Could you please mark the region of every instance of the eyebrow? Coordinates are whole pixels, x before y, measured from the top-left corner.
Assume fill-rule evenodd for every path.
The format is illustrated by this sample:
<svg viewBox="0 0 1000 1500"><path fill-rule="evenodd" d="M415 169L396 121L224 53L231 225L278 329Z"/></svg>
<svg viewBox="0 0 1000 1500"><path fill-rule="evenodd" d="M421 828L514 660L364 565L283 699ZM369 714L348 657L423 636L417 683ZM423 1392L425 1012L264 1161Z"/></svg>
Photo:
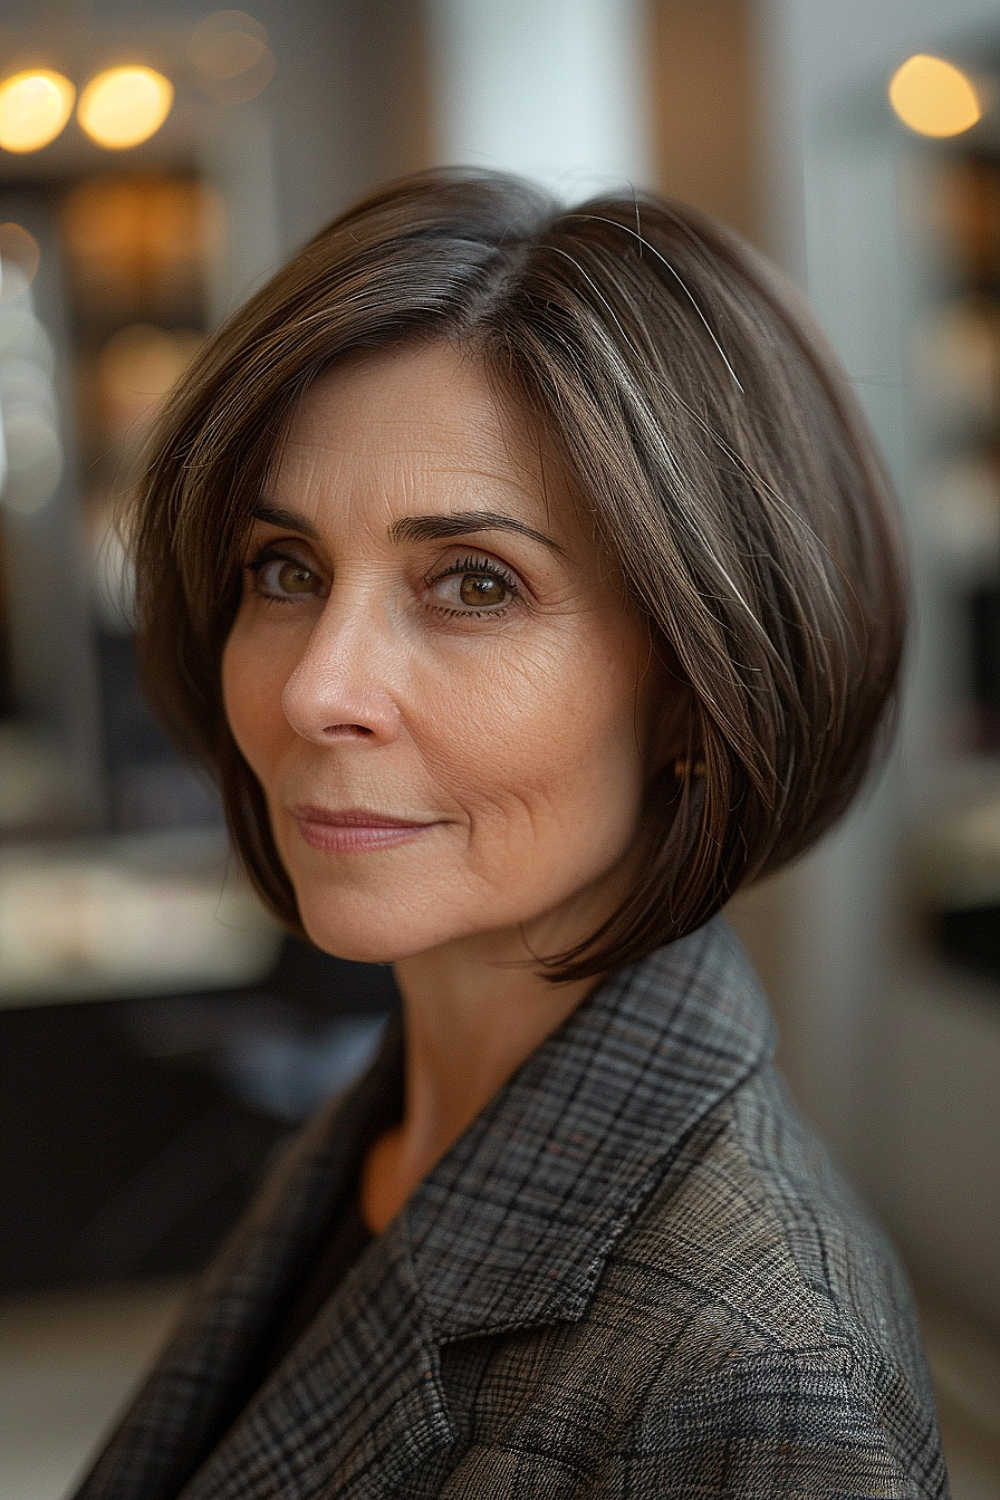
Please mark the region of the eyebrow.
<svg viewBox="0 0 1000 1500"><path fill-rule="evenodd" d="M514 517L499 512L485 511L469 511L435 515L404 517L392 524L389 534L392 540L397 542L448 539L483 531L504 531L521 535L561 554L563 550L554 540Z"/></svg>
<svg viewBox="0 0 1000 1500"><path fill-rule="evenodd" d="M252 519L284 529L296 531L312 540L319 540L319 534L315 526L303 515L293 510L275 506L265 501L260 501L255 504L250 513Z"/></svg>
<svg viewBox="0 0 1000 1500"><path fill-rule="evenodd" d="M434 515L400 517L389 529L389 538L395 543L450 539L484 531L503 531L521 535L564 556L564 549L551 538L516 518L500 512L484 511L468 511ZM261 501L252 510L252 518L268 524L296 531L313 540L319 540L319 534L312 522L298 512Z"/></svg>

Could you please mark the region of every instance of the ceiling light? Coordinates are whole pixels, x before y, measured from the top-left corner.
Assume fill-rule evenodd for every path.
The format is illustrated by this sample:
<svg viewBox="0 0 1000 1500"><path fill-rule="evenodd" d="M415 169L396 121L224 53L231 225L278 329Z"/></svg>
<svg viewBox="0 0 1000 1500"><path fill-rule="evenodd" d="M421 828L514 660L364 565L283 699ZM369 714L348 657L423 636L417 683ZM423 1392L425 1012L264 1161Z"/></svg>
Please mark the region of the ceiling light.
<svg viewBox="0 0 1000 1500"><path fill-rule="evenodd" d="M969 129L981 118L982 108L974 86L964 72L944 59L918 53L909 58L894 74L888 89L891 104L899 118L911 129L923 135L941 138L956 135Z"/></svg>
<svg viewBox="0 0 1000 1500"><path fill-rule="evenodd" d="M69 118L75 97L74 85L61 74L45 69L30 69L14 75L0 84L0 147L10 152L25 153L40 149L58 136Z"/></svg>
<svg viewBox="0 0 1000 1500"><path fill-rule="evenodd" d="M124 66L107 70L96 76L83 90L77 112L80 125L96 143L110 149L122 149L136 145L149 138L161 127L172 107L174 90L169 80L151 68L140 66Z"/></svg>

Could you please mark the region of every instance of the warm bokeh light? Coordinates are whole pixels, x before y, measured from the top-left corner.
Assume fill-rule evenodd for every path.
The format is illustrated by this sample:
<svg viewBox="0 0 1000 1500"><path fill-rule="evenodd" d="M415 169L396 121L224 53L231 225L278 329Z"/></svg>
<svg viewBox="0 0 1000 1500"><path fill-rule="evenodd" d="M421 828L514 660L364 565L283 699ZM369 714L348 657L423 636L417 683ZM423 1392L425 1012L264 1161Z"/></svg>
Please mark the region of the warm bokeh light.
<svg viewBox="0 0 1000 1500"><path fill-rule="evenodd" d="M59 73L44 69L34 69L21 72L5 80L0 86L0 147L10 152L25 153L40 149L58 136L69 119L75 97L75 88L69 80Z"/></svg>
<svg viewBox="0 0 1000 1500"><path fill-rule="evenodd" d="M269 45L267 31L255 18L239 10L220 10L205 17L194 29L188 47L189 55L198 72L200 85L210 97L225 103L242 103L256 96L268 83L274 71L275 59Z"/></svg>
<svg viewBox="0 0 1000 1500"><path fill-rule="evenodd" d="M22 295L34 279L40 263L41 253L37 240L26 228L15 222L0 223L0 303L11 301Z"/></svg>
<svg viewBox="0 0 1000 1500"><path fill-rule="evenodd" d="M163 124L172 107L174 90L169 80L151 68L140 66L125 66L110 69L96 76L83 91L78 108L78 119L83 129L98 144L109 149L121 149L136 145L152 136Z"/></svg>
<svg viewBox="0 0 1000 1500"><path fill-rule="evenodd" d="M98 356L96 367L97 385L104 409L105 427L119 440L125 437L141 438L160 404L187 366L203 340L203 335L193 329L167 329L148 324L126 326L111 337Z"/></svg>
<svg viewBox="0 0 1000 1500"><path fill-rule="evenodd" d="M932 137L949 137L963 132L978 122L982 114L981 104L971 81L960 69L943 59L928 55L918 54L909 58L895 73L889 85L889 99L900 120L915 132Z"/></svg>
<svg viewBox="0 0 1000 1500"><path fill-rule="evenodd" d="M70 283L85 306L104 308L115 323L130 314L138 321L155 312L157 316L187 320L191 304L200 305L206 263L219 252L225 232L225 210L221 198L203 182L189 179L153 176L147 172L135 177L97 176L78 183L63 198L60 221Z"/></svg>

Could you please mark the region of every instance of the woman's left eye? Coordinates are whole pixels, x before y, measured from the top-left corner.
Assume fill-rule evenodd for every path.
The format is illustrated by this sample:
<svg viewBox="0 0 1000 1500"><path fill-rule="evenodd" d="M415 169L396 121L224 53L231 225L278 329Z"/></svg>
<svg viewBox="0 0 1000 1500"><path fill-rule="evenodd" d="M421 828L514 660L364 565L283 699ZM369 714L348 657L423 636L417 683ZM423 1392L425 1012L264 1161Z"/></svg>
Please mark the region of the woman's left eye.
<svg viewBox="0 0 1000 1500"><path fill-rule="evenodd" d="M264 551L247 566L253 579L255 591L263 597L276 600L285 600L312 596L321 591L321 581L315 572L293 556Z"/></svg>
<svg viewBox="0 0 1000 1500"><path fill-rule="evenodd" d="M445 612L450 615L481 616L502 614L520 592L514 577L489 559L465 559L428 581L439 599L449 606Z"/></svg>

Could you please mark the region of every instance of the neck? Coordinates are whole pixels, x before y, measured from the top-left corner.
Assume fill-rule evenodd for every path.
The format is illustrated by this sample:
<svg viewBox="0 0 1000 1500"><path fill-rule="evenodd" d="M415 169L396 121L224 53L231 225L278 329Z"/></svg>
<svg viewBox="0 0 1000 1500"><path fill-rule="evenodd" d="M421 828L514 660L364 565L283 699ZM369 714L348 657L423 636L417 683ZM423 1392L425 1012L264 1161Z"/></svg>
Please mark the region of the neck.
<svg viewBox="0 0 1000 1500"><path fill-rule="evenodd" d="M422 955L397 965L397 981L403 997L407 1047L406 1123L415 1141L424 1138L447 1149L520 1065L594 987L594 979L554 985L531 970L481 963L462 953Z"/></svg>
<svg viewBox="0 0 1000 1500"><path fill-rule="evenodd" d="M555 985L539 976L536 965L520 967L527 955L521 938L498 942L495 937L484 954L481 943L458 943L399 961L393 968L402 997L406 1048L405 1111L401 1124L378 1141L370 1154L362 1179L362 1209L370 1226L379 1231L391 1219L412 1190L464 1131L516 1070L598 984L595 978Z"/></svg>

